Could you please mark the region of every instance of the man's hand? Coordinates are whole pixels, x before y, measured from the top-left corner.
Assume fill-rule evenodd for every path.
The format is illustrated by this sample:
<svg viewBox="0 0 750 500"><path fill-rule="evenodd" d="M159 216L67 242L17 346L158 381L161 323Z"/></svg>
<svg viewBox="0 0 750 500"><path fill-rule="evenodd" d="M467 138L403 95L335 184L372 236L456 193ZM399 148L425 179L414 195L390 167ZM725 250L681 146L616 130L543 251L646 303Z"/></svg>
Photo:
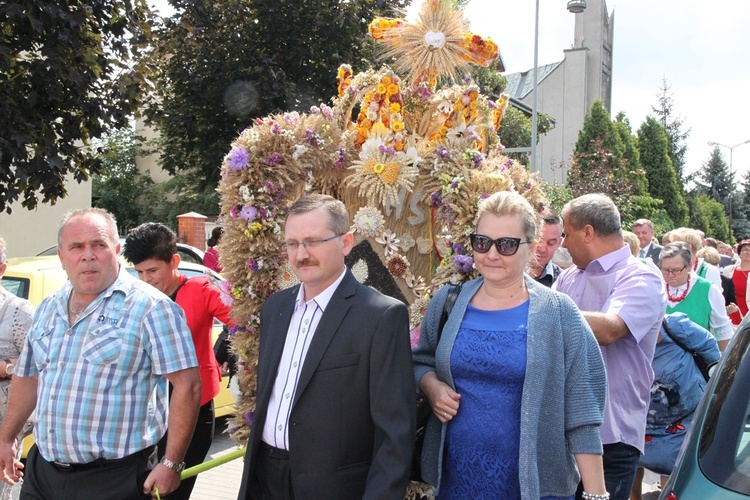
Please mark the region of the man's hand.
<svg viewBox="0 0 750 500"><path fill-rule="evenodd" d="M2 481L10 485L16 484L23 476L21 470L25 466L19 461L15 460L16 453L17 449L15 440L11 440L13 441L0 443L0 472L2 472Z"/></svg>
<svg viewBox="0 0 750 500"><path fill-rule="evenodd" d="M150 494L152 498L156 498L156 492L153 490L155 485L158 489L159 495L162 496L173 492L180 485L180 474L168 468L161 464L157 464L155 468L151 471L144 484L143 490L145 494Z"/></svg>

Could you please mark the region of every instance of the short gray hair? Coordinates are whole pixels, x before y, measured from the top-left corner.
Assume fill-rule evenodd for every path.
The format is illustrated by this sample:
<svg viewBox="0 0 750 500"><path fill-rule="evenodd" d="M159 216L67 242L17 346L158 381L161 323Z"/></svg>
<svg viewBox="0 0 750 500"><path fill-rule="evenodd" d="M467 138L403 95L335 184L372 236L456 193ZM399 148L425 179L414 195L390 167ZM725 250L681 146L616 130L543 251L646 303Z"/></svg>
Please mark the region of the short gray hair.
<svg viewBox="0 0 750 500"><path fill-rule="evenodd" d="M100 215L105 221L109 230L109 235L112 243L116 245L119 240L119 236L116 219L110 212L100 208L85 208L68 211L64 215L58 226L58 230L57 235L58 245L60 245L62 241L62 233L67 224L74 218L86 215Z"/></svg>
<svg viewBox="0 0 750 500"><path fill-rule="evenodd" d="M574 199L567 203L564 207L562 211L563 218L568 218L568 222L575 229L580 229L590 224L599 236L610 236L617 235L622 236L620 213L612 200L604 194L600 193L594 194L587 194Z"/></svg>
<svg viewBox="0 0 750 500"><path fill-rule="evenodd" d="M321 208L325 209L328 213L328 226L335 234L340 235L347 233L351 230L351 225L349 219L349 214L344 203L337 199L327 195L317 194L307 194L297 199L289 209L286 215L286 221L292 215L306 213Z"/></svg>
<svg viewBox="0 0 750 500"><path fill-rule="evenodd" d="M653 222L647 219L637 219L632 225L633 228L639 227L645 225L646 225L650 228L652 232L654 231L654 227Z"/></svg>
<svg viewBox="0 0 750 500"><path fill-rule="evenodd" d="M6 243L4 239L0 237L0 265L5 264L7 261L7 252Z"/></svg>
<svg viewBox="0 0 750 500"><path fill-rule="evenodd" d="M692 262L692 252L689 244L682 241L676 241L665 246L662 250L660 257L661 262L668 258L681 257L685 266L690 266Z"/></svg>

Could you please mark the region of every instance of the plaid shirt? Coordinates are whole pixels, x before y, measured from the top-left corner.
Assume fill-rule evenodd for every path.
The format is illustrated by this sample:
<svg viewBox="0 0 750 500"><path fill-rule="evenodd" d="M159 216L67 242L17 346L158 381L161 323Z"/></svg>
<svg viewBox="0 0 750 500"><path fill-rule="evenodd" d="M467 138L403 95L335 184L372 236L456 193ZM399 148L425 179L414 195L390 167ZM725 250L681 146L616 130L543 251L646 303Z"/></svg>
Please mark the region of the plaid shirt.
<svg viewBox="0 0 750 500"><path fill-rule="evenodd" d="M167 380L162 375L197 366L192 340L181 308L154 288L133 278L122 267L116 281L93 301L72 326L68 324L67 303L72 286L69 282L42 302L36 314L19 359L16 374L25 377L38 375L35 439L41 455L50 462L86 463L99 458L112 459L124 457L157 443L166 430L168 409Z"/></svg>

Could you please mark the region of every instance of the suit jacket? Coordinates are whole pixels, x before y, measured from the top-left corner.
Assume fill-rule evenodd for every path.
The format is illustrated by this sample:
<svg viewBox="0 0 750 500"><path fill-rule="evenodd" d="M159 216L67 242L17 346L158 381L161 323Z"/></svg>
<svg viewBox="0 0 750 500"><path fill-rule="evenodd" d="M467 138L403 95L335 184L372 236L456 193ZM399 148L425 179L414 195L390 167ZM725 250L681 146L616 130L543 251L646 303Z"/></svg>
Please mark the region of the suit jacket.
<svg viewBox="0 0 750 500"><path fill-rule="evenodd" d="M660 263L660 258L661 252L663 248L662 246L654 243L652 243L645 257L650 258L658 267Z"/></svg>
<svg viewBox="0 0 750 500"><path fill-rule="evenodd" d="M290 415L289 430L290 466L295 497L302 499L402 499L408 484L415 434L415 385L412 372L408 311L404 304L364 286L348 271L334 293L318 325L304 362ZM299 288L296 286L273 294L262 307L256 407L238 500L247 499L272 390Z"/></svg>

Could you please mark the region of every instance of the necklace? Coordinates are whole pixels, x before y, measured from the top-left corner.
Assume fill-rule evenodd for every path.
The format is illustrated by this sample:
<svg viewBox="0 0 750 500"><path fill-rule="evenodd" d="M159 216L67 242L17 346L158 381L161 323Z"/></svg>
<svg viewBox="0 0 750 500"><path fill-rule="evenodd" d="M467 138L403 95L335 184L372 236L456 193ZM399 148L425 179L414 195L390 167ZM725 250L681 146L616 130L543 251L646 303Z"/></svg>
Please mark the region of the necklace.
<svg viewBox="0 0 750 500"><path fill-rule="evenodd" d="M501 298L496 298L489 294L487 290L483 286L484 292L491 300L503 302L510 301L526 290L525 280L522 279L520 287L514 293L507 297Z"/></svg>
<svg viewBox="0 0 750 500"><path fill-rule="evenodd" d="M77 307L74 306L75 293L74 289L71 293L69 300L68 308L71 319L75 319L86 309L86 305L82 304Z"/></svg>
<svg viewBox="0 0 750 500"><path fill-rule="evenodd" d="M691 277L688 273L687 283L686 281L686 287L684 291L680 296L674 297L670 294L669 289L669 285L665 283L666 292L668 297L669 301L678 303L682 301L687 295L690 289L690 281Z"/></svg>

